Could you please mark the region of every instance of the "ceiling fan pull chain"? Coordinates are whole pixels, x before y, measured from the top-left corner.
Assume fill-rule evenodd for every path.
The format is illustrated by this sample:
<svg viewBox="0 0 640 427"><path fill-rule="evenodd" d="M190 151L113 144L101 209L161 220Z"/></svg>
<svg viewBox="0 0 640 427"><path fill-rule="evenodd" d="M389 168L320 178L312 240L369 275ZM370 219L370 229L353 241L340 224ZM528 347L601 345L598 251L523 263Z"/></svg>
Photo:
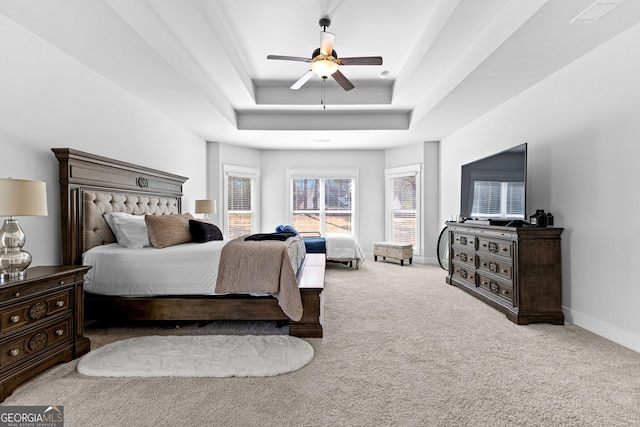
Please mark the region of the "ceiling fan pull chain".
<svg viewBox="0 0 640 427"><path fill-rule="evenodd" d="M321 105L323 105L323 109L326 110L325 97L325 87L326 77L324 77L322 78L321 91Z"/></svg>

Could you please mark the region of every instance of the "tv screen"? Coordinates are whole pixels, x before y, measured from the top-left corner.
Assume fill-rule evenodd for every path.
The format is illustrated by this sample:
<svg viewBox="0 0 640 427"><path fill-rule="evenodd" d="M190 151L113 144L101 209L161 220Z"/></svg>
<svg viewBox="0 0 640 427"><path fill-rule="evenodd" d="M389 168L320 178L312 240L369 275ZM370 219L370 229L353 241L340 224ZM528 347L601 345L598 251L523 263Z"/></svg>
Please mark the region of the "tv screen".
<svg viewBox="0 0 640 427"><path fill-rule="evenodd" d="M514 220L524 220L526 215L526 182L527 144L525 143L462 166L460 216L464 219Z"/></svg>

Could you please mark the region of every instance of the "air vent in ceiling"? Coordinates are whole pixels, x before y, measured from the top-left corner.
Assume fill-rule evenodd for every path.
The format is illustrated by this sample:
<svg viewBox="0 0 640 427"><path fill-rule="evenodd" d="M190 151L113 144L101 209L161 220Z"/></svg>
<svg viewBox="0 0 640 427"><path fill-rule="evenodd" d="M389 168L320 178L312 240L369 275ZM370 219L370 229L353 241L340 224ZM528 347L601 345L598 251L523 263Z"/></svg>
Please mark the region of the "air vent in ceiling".
<svg viewBox="0 0 640 427"><path fill-rule="evenodd" d="M569 22L572 23L591 23L595 22L601 18L620 4L624 0L598 0L577 16Z"/></svg>

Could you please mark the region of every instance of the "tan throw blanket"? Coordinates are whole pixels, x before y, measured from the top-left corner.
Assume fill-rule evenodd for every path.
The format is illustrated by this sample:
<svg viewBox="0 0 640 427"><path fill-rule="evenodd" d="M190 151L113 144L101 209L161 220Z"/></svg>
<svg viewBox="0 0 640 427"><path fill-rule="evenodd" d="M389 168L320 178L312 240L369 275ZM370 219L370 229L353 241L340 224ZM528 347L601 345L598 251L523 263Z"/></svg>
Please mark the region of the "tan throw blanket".
<svg viewBox="0 0 640 427"><path fill-rule="evenodd" d="M226 244L222 249L218 272L216 287L216 293L245 294L249 293L270 294L277 298L279 306L288 317L295 321L300 321L303 312L301 298L295 273L292 267L288 251L288 246L295 243L293 238L282 241L271 240L253 241L245 241L245 236L235 239Z"/></svg>

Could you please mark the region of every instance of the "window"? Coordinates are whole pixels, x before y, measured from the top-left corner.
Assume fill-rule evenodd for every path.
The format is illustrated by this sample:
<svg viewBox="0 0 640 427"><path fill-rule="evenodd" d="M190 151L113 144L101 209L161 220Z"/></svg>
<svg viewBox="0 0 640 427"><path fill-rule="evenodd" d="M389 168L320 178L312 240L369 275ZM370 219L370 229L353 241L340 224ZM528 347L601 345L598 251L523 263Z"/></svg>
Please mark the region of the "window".
<svg viewBox="0 0 640 427"><path fill-rule="evenodd" d="M258 186L259 172L254 169L224 165L224 198L225 202L224 211L225 235L230 238L234 238L249 234L253 234L257 232L258 217Z"/></svg>
<svg viewBox="0 0 640 427"><path fill-rule="evenodd" d="M308 171L289 171L290 191L290 224L300 232L314 232L324 235L328 233L344 233L355 234L355 192L357 171L320 172Z"/></svg>
<svg viewBox="0 0 640 427"><path fill-rule="evenodd" d="M419 179L420 165L416 165L399 168L394 168L385 170L386 179L387 183L386 188L387 222L386 233L388 240L412 245L414 249L414 253L419 254L419 221L420 217L419 206Z"/></svg>

